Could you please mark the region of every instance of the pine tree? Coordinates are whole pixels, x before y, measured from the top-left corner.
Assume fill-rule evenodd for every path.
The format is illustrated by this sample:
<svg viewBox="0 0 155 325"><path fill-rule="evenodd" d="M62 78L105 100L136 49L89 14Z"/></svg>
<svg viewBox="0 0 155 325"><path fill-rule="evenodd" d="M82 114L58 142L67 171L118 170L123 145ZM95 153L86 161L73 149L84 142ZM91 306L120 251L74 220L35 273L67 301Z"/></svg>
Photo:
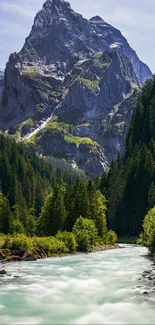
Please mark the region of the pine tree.
<svg viewBox="0 0 155 325"><path fill-rule="evenodd" d="M149 210L155 206L155 185L152 181L148 194L148 208Z"/></svg>
<svg viewBox="0 0 155 325"><path fill-rule="evenodd" d="M12 216L11 212L7 198L6 199L2 192L0 192L0 232L5 234L9 233L11 225L12 220Z"/></svg>
<svg viewBox="0 0 155 325"><path fill-rule="evenodd" d="M155 140L155 96L153 96L150 107L149 115L149 119L150 133L153 139Z"/></svg>

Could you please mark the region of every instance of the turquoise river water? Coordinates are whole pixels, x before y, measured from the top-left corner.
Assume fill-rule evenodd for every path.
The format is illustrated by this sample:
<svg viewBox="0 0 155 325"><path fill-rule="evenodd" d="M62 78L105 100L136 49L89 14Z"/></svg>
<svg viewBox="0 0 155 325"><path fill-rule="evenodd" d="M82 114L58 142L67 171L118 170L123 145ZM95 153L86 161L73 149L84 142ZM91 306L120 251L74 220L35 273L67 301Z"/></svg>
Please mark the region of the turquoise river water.
<svg viewBox="0 0 155 325"><path fill-rule="evenodd" d="M54 258L32 262L14 263L5 265L6 271L11 275L0 279L0 324L105 324L155 324L155 291L151 287L152 292L145 296L143 292L147 290L148 285L142 276L143 271L150 269L151 263L147 257L147 250L142 247L128 247L126 248L106 251L97 253L85 254L80 254L59 258Z"/></svg>

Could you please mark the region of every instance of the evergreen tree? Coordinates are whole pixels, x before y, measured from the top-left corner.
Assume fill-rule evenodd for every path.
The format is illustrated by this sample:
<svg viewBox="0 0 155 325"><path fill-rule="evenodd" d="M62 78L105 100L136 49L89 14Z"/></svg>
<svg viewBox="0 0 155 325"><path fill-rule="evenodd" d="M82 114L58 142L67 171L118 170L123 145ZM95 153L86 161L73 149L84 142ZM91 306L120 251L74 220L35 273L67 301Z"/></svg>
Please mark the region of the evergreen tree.
<svg viewBox="0 0 155 325"><path fill-rule="evenodd" d="M149 210L155 206L155 185L152 181L148 194L148 206Z"/></svg>
<svg viewBox="0 0 155 325"><path fill-rule="evenodd" d="M7 199L3 194L4 193L0 192L0 232L5 234L9 233L12 220L12 216L11 211L9 205L9 203Z"/></svg>
<svg viewBox="0 0 155 325"><path fill-rule="evenodd" d="M54 192L49 196L45 202L45 205L44 205L38 221L38 232L42 235L56 235L57 232L63 229L64 226L66 221L66 211L64 203L64 198L60 188L57 186Z"/></svg>

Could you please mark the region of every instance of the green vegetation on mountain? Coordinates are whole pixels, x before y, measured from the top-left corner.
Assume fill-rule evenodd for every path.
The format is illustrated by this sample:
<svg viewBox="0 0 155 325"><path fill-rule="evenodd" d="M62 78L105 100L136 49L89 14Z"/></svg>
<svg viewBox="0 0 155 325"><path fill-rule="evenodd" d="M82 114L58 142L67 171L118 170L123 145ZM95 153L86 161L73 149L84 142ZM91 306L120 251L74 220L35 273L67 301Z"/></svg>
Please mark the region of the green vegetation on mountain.
<svg viewBox="0 0 155 325"><path fill-rule="evenodd" d="M30 78L35 78L37 74L35 70L31 70L33 71L22 71L22 74Z"/></svg>
<svg viewBox="0 0 155 325"><path fill-rule="evenodd" d="M99 81L97 80L90 80L85 78L79 77L78 77L77 81L78 80L88 87L89 90L93 92L97 90L96 89L99 87Z"/></svg>

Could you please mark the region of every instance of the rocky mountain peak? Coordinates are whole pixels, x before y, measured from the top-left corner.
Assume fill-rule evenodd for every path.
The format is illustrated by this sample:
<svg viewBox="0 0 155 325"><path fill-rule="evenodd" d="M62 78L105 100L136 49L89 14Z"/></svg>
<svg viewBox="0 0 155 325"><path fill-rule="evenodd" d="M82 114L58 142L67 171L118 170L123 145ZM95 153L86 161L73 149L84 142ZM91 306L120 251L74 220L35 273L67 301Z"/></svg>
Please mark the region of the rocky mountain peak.
<svg viewBox="0 0 155 325"><path fill-rule="evenodd" d="M91 20L89 21L94 22L104 22L104 20L99 16L95 16L89 19Z"/></svg>
<svg viewBox="0 0 155 325"><path fill-rule="evenodd" d="M32 139L41 149L44 155L50 155L71 160L80 168L101 174L103 170L119 152L123 153L124 138L130 121L132 117L133 108L141 86L152 74L150 70L144 63L140 61L136 53L130 46L119 30L108 24L101 17L96 16L88 20L72 10L69 3L63 0L47 0L36 16L30 34L27 38L21 52L10 55L9 61L6 66L4 81L1 88L2 99L0 101L0 128L9 129L17 125L15 133L19 126L20 139Z"/></svg>
<svg viewBox="0 0 155 325"><path fill-rule="evenodd" d="M32 28L33 31L35 26L36 28L40 26L45 27L45 25L48 25L50 27L54 22L54 24L58 24L59 20L63 19L67 21L71 20L71 16L76 16L80 17L81 15L76 13L72 10L69 2L62 0L47 0L44 4L42 10L40 10L36 16L34 21L34 25ZM57 20L57 21L55 20L56 18Z"/></svg>
<svg viewBox="0 0 155 325"><path fill-rule="evenodd" d="M69 2L62 0L47 0L43 5L43 9L41 10L46 11L48 11L48 14L50 11L53 15L53 13L60 15L61 14L65 14L65 12L67 9L67 8L71 10L71 7Z"/></svg>

